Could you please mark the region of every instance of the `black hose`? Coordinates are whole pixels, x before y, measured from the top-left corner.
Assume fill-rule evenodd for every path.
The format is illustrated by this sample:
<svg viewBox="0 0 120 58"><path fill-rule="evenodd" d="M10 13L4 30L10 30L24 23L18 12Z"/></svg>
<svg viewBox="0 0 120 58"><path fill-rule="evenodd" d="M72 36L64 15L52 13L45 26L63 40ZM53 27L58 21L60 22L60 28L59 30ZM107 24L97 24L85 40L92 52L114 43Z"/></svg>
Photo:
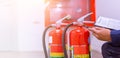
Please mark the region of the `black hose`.
<svg viewBox="0 0 120 58"><path fill-rule="evenodd" d="M48 58L49 57L47 51L45 38L46 36L47 30L52 27L51 25L47 27L46 27L43 33L42 39L43 38L42 40L43 44L43 48L45 56L45 58Z"/></svg>
<svg viewBox="0 0 120 58"><path fill-rule="evenodd" d="M91 41L89 37L89 58L91 58L91 52L90 48L92 47L90 47Z"/></svg>
<svg viewBox="0 0 120 58"><path fill-rule="evenodd" d="M72 23L68 25L67 25L64 30L62 36L62 46L64 53L64 58L68 58L66 47L65 43L66 45L65 40L65 36L67 31L69 27L73 25L73 23Z"/></svg>

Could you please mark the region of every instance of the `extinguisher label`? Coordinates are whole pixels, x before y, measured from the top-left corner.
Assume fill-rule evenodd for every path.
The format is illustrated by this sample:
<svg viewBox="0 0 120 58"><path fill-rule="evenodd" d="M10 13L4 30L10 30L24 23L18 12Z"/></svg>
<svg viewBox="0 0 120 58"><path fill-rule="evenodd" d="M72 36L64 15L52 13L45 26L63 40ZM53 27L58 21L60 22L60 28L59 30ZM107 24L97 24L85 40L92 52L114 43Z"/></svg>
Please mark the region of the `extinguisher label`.
<svg viewBox="0 0 120 58"><path fill-rule="evenodd" d="M74 55L74 58L90 58L89 55L90 54L82 54L78 55Z"/></svg>
<svg viewBox="0 0 120 58"><path fill-rule="evenodd" d="M49 43L52 43L52 36L50 36L49 39Z"/></svg>

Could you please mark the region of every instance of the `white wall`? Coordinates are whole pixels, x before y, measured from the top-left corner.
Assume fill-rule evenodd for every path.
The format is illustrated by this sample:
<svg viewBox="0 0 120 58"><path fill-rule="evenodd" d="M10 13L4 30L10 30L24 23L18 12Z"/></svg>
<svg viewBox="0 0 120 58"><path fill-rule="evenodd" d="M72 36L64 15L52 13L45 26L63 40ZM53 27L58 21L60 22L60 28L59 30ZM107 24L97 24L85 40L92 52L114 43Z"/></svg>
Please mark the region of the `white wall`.
<svg viewBox="0 0 120 58"><path fill-rule="evenodd" d="M120 12L119 14L120 10L120 6L119 8L120 2L120 0L96 0L96 4L97 12L97 16L103 16L110 17L116 19L120 19Z"/></svg>
<svg viewBox="0 0 120 58"><path fill-rule="evenodd" d="M40 2L43 0L0 0L0 51L42 51L42 44L41 39L42 41L41 36L43 31L44 25L44 18L43 13L44 15L43 8L43 2Z"/></svg>
<svg viewBox="0 0 120 58"><path fill-rule="evenodd" d="M43 6L43 2L40 1L42 0L18 0L17 4L18 2L18 43L19 47L18 47L20 51L42 51L42 38L41 38L44 26L44 18L43 14L44 16Z"/></svg>
<svg viewBox="0 0 120 58"><path fill-rule="evenodd" d="M16 16L16 7L15 3L16 5L15 0L0 0L0 51L12 51L17 49L17 26L16 19L17 21Z"/></svg>

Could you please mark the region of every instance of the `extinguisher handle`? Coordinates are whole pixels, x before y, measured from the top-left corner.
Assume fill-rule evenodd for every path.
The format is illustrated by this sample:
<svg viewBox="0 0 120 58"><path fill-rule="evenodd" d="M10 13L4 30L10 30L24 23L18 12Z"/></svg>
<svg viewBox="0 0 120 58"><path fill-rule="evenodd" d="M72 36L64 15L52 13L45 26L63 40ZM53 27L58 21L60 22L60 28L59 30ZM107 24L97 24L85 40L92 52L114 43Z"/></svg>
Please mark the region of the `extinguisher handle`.
<svg viewBox="0 0 120 58"><path fill-rule="evenodd" d="M79 22L83 22L85 18L91 15L92 14L94 13L91 12L81 17L76 21Z"/></svg>
<svg viewBox="0 0 120 58"><path fill-rule="evenodd" d="M67 20L71 19L71 16L69 15L66 16L60 19L55 23L57 24L61 24L63 20L67 19Z"/></svg>

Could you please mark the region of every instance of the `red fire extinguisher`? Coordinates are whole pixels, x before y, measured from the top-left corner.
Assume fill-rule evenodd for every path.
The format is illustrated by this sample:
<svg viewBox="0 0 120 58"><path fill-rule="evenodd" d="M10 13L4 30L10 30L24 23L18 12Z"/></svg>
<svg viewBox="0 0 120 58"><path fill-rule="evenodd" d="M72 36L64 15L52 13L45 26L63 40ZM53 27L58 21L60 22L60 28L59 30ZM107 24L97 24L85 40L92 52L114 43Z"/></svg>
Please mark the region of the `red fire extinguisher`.
<svg viewBox="0 0 120 58"><path fill-rule="evenodd" d="M85 15L79 19L78 18L78 22L76 23L77 22L70 23L72 24L67 25L63 33L62 38L63 36L62 41L63 39L62 43L64 51L64 55L66 58L70 57L71 58L90 58L90 54L89 43L89 35L90 35L88 30L82 25L79 25L79 22L83 22L84 18L85 18L93 13L89 13ZM69 55L70 53L70 56L68 56L67 49L69 48L66 48L66 44L65 39L66 32L70 26L74 25L77 24L77 26L76 28L71 31L70 30L69 39L68 38L69 42L70 46L69 44L70 47L68 51L70 51Z"/></svg>
<svg viewBox="0 0 120 58"><path fill-rule="evenodd" d="M82 26L78 26L78 27L70 32L70 44L72 57L77 58L89 58L89 45L88 41L89 35L89 31L85 28Z"/></svg>
<svg viewBox="0 0 120 58"><path fill-rule="evenodd" d="M57 28L53 30L49 33L49 46L50 58L64 58L64 56L62 46L62 34L63 30L61 28Z"/></svg>
<svg viewBox="0 0 120 58"><path fill-rule="evenodd" d="M68 19L72 18L68 15L69 16L66 16L63 18L57 21L56 24L53 24L49 26L44 30L43 37L43 47L45 55L45 58L64 58L64 55L62 47L62 33L63 31L61 25L63 24L61 23L64 19ZM49 28L53 28L54 26L54 29L49 32L49 37L48 35L49 39L47 40L49 40L48 44L49 48L47 52L47 50L45 36L46 38L46 34ZM49 51L49 52L48 53L48 51Z"/></svg>

